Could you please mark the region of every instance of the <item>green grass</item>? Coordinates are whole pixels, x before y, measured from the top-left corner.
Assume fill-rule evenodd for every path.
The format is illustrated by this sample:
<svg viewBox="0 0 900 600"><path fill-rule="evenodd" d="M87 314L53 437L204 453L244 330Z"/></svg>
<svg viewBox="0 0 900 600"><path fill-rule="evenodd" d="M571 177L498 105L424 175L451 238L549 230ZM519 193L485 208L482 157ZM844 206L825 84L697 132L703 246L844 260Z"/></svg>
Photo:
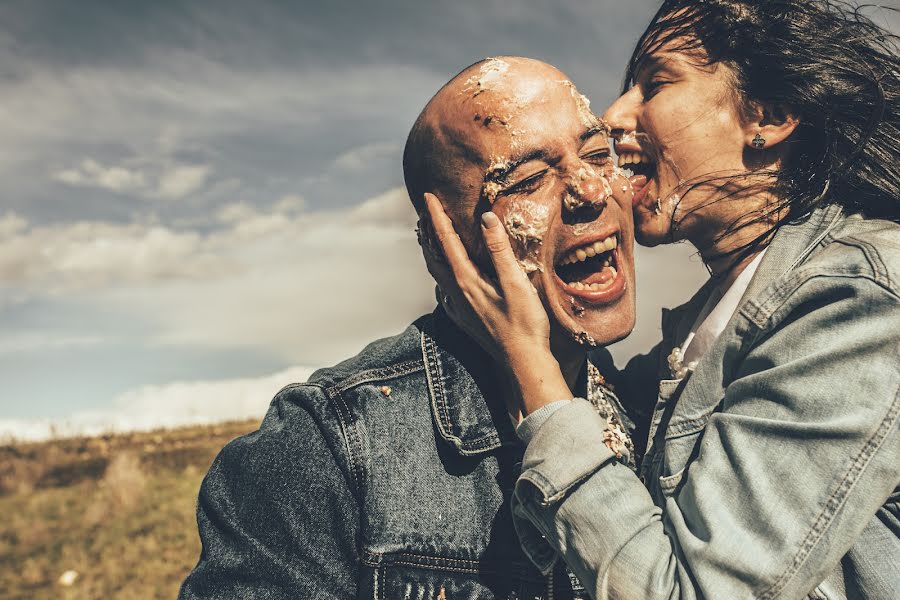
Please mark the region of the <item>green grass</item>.
<svg viewBox="0 0 900 600"><path fill-rule="evenodd" d="M198 559L200 548L195 519L196 498L200 483L215 454L228 440L256 428L256 421L165 431L0 447L0 598L133 598L175 598L181 582ZM79 576L71 586L63 586L58 579L67 570L75 570Z"/></svg>

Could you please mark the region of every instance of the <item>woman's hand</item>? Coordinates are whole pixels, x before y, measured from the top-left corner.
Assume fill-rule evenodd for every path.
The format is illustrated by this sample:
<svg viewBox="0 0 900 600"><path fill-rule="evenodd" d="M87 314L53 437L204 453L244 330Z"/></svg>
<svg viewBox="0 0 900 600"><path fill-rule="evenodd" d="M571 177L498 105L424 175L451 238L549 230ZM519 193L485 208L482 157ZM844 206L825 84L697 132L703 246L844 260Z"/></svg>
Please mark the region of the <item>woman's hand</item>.
<svg viewBox="0 0 900 600"><path fill-rule="evenodd" d="M425 201L438 248L434 248L427 239L422 241L429 271L438 283L440 290L440 301L454 322L473 338L500 364L508 368L525 415L552 401L573 397L550 350L549 338L550 332L549 319L536 290L516 260L504 228L495 214L486 211L482 218L482 229L486 246L497 274L497 285L488 280L473 263L437 197L425 193ZM423 236L429 236L426 223L423 228ZM441 250L445 260L435 254Z"/></svg>
<svg viewBox="0 0 900 600"><path fill-rule="evenodd" d="M496 359L505 361L542 348L549 349L549 323L547 315L535 289L516 260L507 235L497 216L490 212L485 212L481 221L484 240L497 274L497 284L491 282L473 263L437 197L431 194L425 194L425 200L437 243L446 260L446 264L438 264L433 255L428 261L428 267L443 293L442 302L454 321Z"/></svg>

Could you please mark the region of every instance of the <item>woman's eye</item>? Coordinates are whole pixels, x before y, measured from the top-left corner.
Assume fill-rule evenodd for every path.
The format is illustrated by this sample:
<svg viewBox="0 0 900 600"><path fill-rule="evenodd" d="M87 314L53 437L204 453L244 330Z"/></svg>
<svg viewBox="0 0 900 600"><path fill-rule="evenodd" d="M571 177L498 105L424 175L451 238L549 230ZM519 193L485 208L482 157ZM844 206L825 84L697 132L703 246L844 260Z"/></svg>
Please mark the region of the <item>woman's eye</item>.
<svg viewBox="0 0 900 600"><path fill-rule="evenodd" d="M666 80L662 79L653 79L644 85L644 94L645 98L650 98L654 96L662 87L670 82Z"/></svg>

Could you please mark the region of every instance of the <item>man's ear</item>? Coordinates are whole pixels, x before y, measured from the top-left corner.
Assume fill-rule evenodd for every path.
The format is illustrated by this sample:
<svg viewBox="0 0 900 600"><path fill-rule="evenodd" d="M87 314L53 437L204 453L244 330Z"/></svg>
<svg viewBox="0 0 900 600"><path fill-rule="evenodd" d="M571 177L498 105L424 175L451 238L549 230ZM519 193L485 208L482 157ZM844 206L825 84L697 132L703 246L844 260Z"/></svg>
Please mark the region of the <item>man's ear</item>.
<svg viewBox="0 0 900 600"><path fill-rule="evenodd" d="M787 106L768 103L756 103L754 107L753 115L745 127L745 142L747 146L756 150L771 149L789 138L800 124L800 118Z"/></svg>

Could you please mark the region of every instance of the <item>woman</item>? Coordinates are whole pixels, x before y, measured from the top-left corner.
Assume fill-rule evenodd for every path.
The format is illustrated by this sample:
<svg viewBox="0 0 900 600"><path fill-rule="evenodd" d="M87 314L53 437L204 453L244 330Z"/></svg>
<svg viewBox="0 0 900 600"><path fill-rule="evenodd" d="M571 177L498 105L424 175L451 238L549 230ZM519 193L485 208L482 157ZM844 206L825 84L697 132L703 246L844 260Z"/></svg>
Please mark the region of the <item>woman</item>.
<svg viewBox="0 0 900 600"><path fill-rule="evenodd" d="M891 36L849 6L832 0L665 1L640 41L630 63L625 92L606 112L621 161L633 163L635 237L646 246L686 239L696 246L713 276L689 303L663 316L663 341L648 354L632 360L621 374L608 373L637 427L632 433L642 459L638 477L601 444L606 423L568 389L557 364L529 359L547 355L547 317L518 269L499 220L485 212L484 235L496 267L502 300L471 266L438 202L427 198L431 218L457 280L443 285L453 318L513 367L513 385L521 391L528 445L512 508L523 545L536 565L547 571L560 554L596 598L900 598L900 369L900 79L900 59Z"/></svg>

